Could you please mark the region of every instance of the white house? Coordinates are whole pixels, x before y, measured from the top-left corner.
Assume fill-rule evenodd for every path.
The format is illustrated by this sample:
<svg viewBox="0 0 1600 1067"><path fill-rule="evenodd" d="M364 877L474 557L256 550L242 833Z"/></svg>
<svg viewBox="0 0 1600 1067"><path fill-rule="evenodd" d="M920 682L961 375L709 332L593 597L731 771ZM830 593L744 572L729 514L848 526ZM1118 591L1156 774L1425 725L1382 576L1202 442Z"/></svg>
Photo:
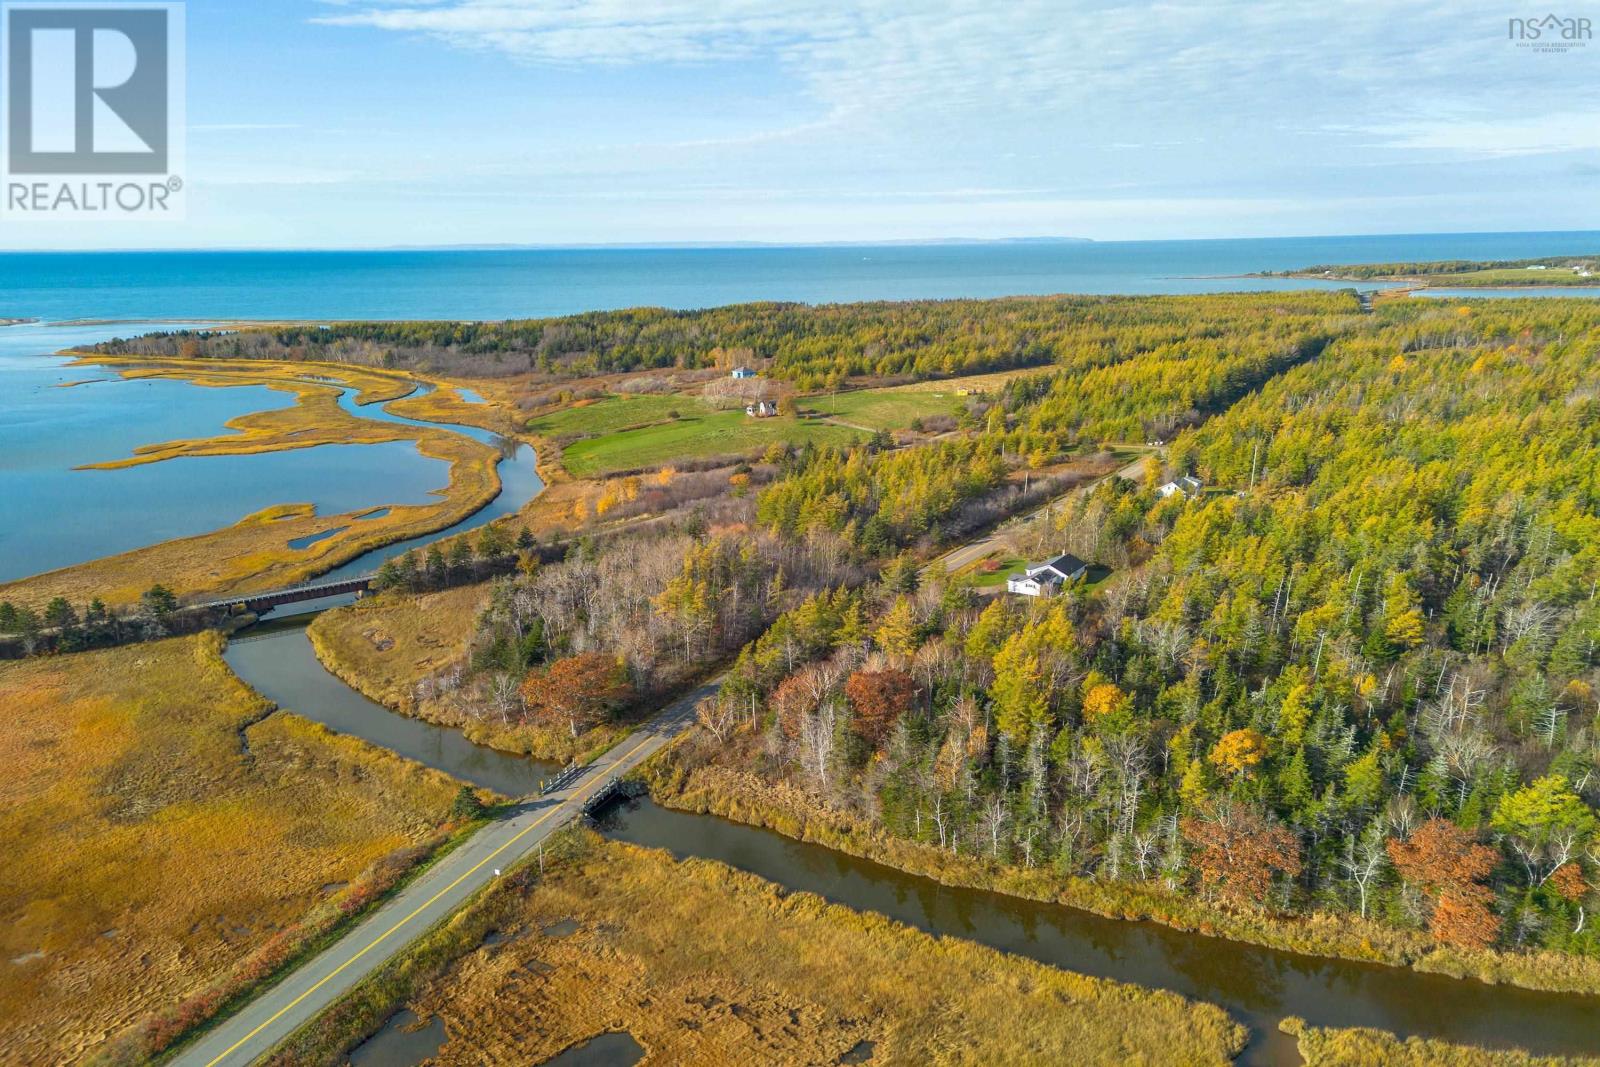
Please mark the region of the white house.
<svg viewBox="0 0 1600 1067"><path fill-rule="evenodd" d="M748 379L756 377L756 371L747 367L735 367L730 373L730 377L737 380Z"/></svg>
<svg viewBox="0 0 1600 1067"><path fill-rule="evenodd" d="M761 418L774 416L778 414L778 408L776 403L765 400L760 400L745 406L745 412L748 416Z"/></svg>
<svg viewBox="0 0 1600 1067"><path fill-rule="evenodd" d="M1192 476L1184 476L1175 480L1158 486L1157 491L1160 496L1165 498L1177 493L1181 493L1190 498L1198 497L1204 489L1204 483L1199 479Z"/></svg>
<svg viewBox="0 0 1600 1067"><path fill-rule="evenodd" d="M1027 564L1024 572L1010 575L1007 580L1007 590L1012 593L1029 596L1052 596L1066 583L1080 579L1086 574L1087 565L1072 554L1065 553L1042 563Z"/></svg>

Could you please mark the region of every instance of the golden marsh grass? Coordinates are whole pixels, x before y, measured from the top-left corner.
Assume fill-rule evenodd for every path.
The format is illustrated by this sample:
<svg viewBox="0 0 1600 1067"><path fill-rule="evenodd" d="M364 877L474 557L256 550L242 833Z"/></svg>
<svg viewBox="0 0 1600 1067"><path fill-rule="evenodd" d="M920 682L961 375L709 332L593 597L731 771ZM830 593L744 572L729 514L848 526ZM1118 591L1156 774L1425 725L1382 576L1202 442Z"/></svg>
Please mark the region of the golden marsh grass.
<svg viewBox="0 0 1600 1067"><path fill-rule="evenodd" d="M6 876L0 887L0 1062L37 1065L80 1060L106 1038L229 977L243 962L293 933L312 911L340 907L391 856L437 839L457 787L449 778L292 715L276 714L232 675L220 658L221 640L210 634L69 656L0 665L0 749L9 773L0 779L0 830L7 842Z"/></svg>
<svg viewBox="0 0 1600 1067"><path fill-rule="evenodd" d="M1279 1028L1296 1036L1300 1053L1308 1067L1578 1067L1600 1064L1600 1060L1584 1057L1542 1057L1518 1050L1495 1050L1412 1037L1403 1041L1388 1032L1364 1028L1340 1029L1309 1027L1299 1018L1289 1018Z"/></svg>
<svg viewBox="0 0 1600 1067"><path fill-rule="evenodd" d="M554 870L501 920L509 941L470 952L413 1002L419 1013L443 1016L449 1038L434 1061L443 1064L538 1062L605 1031L629 1031L654 1063L832 1064L862 1041L873 1042L873 1062L935 1064L1045 1063L1114 1064L1218 1064L1230 1061L1246 1034L1219 1009L1170 994L1065 972L954 938L935 938L873 914L856 912L805 893L789 894L752 875L704 860L674 861L667 853L592 839L578 858ZM562 921L577 925L568 937L543 933Z"/></svg>

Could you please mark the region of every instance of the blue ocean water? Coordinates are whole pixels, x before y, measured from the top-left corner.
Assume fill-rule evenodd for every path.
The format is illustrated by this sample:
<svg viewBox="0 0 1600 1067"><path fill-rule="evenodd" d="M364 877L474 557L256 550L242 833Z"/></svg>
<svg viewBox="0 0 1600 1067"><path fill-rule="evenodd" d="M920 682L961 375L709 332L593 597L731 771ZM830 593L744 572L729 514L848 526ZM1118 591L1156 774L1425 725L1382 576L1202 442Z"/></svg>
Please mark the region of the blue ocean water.
<svg viewBox="0 0 1600 1067"><path fill-rule="evenodd" d="M0 253L0 316L44 319L371 318L475 319L542 316L642 305L688 308L758 300L830 302L1062 293L1163 293L1330 287L1328 282L1236 277L1259 270L1285 270L1317 264L1460 258L1485 259L1600 252L1600 232L1524 234L1460 234L1182 241L674 249L27 253Z"/></svg>

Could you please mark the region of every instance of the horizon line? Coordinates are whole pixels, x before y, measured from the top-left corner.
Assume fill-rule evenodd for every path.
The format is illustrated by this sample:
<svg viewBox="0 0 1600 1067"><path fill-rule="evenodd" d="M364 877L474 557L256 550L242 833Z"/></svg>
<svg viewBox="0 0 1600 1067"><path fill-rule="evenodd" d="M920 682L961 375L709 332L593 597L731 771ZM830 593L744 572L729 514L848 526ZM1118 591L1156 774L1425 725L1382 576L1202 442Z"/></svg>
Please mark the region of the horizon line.
<svg viewBox="0 0 1600 1067"><path fill-rule="evenodd" d="M806 241L721 240L717 241L521 243L468 242L462 243L325 246L311 245L228 245L163 247L159 246L82 248L0 248L0 255L72 255L250 253L312 252L317 253L466 251L691 251L765 249L923 247L998 245L1094 245L1173 243L1263 242L1293 240L1435 237L1600 235L1600 229L1568 229L1564 230L1412 231L1361 233L1290 234L1272 236L1108 239L1053 235L1027 235L977 238L955 237Z"/></svg>

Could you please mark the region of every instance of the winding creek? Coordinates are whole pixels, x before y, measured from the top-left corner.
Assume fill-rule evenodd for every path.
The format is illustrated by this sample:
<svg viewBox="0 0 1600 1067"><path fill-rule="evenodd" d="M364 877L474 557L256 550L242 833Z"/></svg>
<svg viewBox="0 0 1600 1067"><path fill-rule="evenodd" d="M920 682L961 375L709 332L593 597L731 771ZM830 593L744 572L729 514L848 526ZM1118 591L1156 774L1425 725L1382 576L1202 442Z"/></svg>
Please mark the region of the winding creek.
<svg viewBox="0 0 1600 1067"><path fill-rule="evenodd" d="M795 891L807 891L858 910L871 910L936 935L964 938L1064 969L1164 989L1222 1006L1252 1031L1241 1064L1298 1063L1294 1039L1277 1031L1278 1020L1295 1014L1318 1026L1369 1026L1400 1033L1493 1047L1520 1047L1544 1054L1600 1053L1600 1005L1593 998L1533 991L1281 951L1181 931L1158 924L1110 919L1070 908L942 884L768 831L709 816L673 811L643 799L608 811L601 829L613 839L727 863ZM510 793L529 791L554 768L471 744L460 733L401 716L359 695L324 669L311 648L303 617L263 625L231 643L225 658L240 677L279 705L479 785Z"/></svg>
<svg viewBox="0 0 1600 1067"><path fill-rule="evenodd" d="M475 529L497 518L516 513L543 490L544 483L538 472L536 451L529 445L510 440L486 429L460 424L417 420L388 411L389 404L363 406L355 404L353 390L344 390L339 399L340 406L358 418L371 418L424 428L443 428L498 447L502 456L497 468L501 483L500 493L482 508L443 530L392 543L369 551L325 573L327 579L350 577L370 572L387 560L424 547L435 540ZM458 389L457 393L470 403L483 403L483 398L470 390ZM421 385L418 392L426 394L433 386Z"/></svg>
<svg viewBox="0 0 1600 1067"><path fill-rule="evenodd" d="M444 770L463 781L514 797L537 791L543 779L552 778L559 769L555 764L533 760L472 743L459 731L395 713L361 695L322 667L304 630L311 617L305 614L263 623L230 641L224 657L235 673L272 702L343 733L350 734L425 765Z"/></svg>

